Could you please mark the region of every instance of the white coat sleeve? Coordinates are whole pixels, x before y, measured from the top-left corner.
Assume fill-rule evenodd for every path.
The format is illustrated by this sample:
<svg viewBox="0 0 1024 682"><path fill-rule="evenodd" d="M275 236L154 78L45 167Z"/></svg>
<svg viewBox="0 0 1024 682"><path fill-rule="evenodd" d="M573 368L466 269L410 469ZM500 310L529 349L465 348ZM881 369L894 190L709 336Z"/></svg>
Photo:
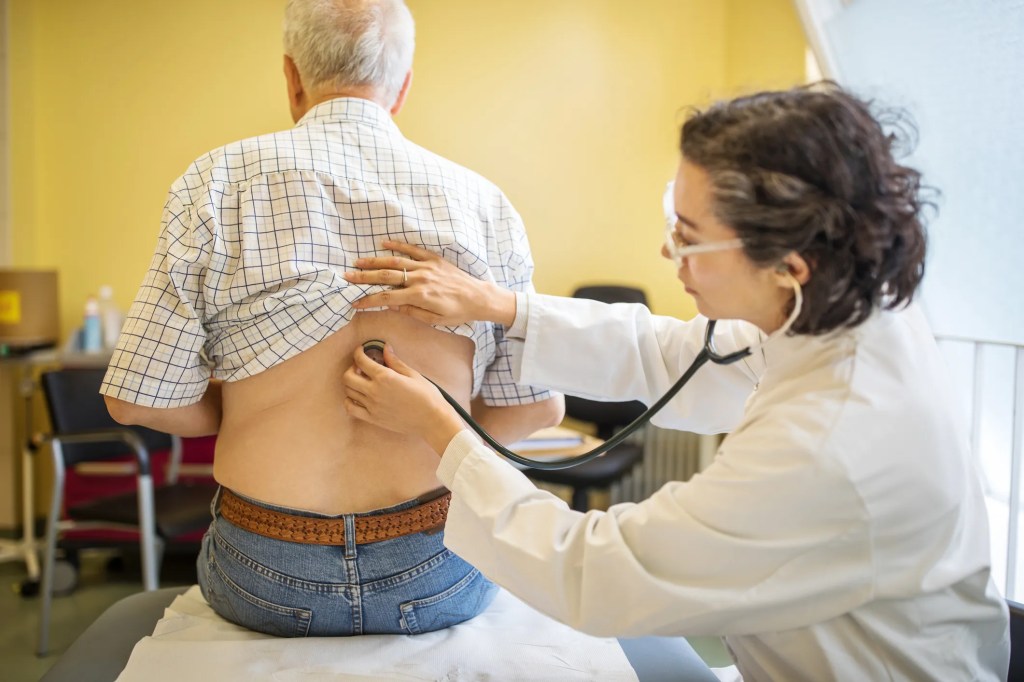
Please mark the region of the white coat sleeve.
<svg viewBox="0 0 1024 682"><path fill-rule="evenodd" d="M489 578L540 611L579 630L600 636L691 635L731 635L783 630L830 619L870 599L874 574L862 504L838 472L813 471L806 456L768 427L734 440L707 470L687 482L670 482L644 502L619 504L604 511L576 512L551 493L537 489L525 476L464 431L451 441L437 473L453 494L445 528L445 544Z"/></svg>
<svg viewBox="0 0 1024 682"><path fill-rule="evenodd" d="M653 314L641 304L607 304L588 300L530 294L525 339L515 343L513 367L518 382L597 400L637 400L649 405L665 394L693 361L702 348L707 319L700 316L689 322ZM681 391L651 422L658 426L701 433L729 432L740 420L746 400L763 368L758 354L726 367L708 362ZM720 351L730 351L755 344L760 340L757 328L739 321L720 321L714 338Z"/></svg>

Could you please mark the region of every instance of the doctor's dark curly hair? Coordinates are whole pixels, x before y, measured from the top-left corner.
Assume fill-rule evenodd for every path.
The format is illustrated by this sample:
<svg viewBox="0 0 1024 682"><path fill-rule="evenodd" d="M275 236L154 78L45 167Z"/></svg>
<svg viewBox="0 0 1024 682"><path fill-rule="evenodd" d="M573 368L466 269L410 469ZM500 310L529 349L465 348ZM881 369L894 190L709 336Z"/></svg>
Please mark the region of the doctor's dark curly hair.
<svg viewBox="0 0 1024 682"><path fill-rule="evenodd" d="M909 303L923 277L926 245L922 210L935 204L926 199L919 172L895 162L894 152L915 137L914 127L900 111L883 115L885 119L873 116L871 103L860 100L834 83L826 82L779 92L764 92L720 103L690 117L682 127L681 146L683 158L709 173L716 217L739 233L746 255L761 267L775 266L792 250L804 257L811 270L801 313L792 328L793 333L820 334L842 327L853 327L864 321L876 307L893 308Z"/></svg>

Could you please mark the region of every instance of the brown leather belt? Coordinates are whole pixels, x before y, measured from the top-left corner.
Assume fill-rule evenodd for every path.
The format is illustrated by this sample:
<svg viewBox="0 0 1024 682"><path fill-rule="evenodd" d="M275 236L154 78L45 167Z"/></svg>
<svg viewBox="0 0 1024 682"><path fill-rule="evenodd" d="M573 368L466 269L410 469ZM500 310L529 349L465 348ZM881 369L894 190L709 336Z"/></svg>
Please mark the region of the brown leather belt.
<svg viewBox="0 0 1024 682"><path fill-rule="evenodd" d="M242 529L270 538L304 544L329 545L345 545L345 523L343 518L324 518L299 516L276 511L255 505L239 497L223 487L220 496L220 512L223 518ZM451 493L445 493L409 509L388 513L355 517L355 544L369 544L416 533L442 530L446 519Z"/></svg>

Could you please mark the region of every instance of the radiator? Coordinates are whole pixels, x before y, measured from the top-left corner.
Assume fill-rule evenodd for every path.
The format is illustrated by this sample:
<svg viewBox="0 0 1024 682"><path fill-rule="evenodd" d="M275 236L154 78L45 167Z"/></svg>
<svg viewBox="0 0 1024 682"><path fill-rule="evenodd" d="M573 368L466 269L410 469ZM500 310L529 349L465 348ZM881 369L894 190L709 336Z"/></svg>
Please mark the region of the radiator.
<svg viewBox="0 0 1024 682"><path fill-rule="evenodd" d="M644 446L644 455L641 464L619 482L613 485L609 492L609 503L636 502L647 498L669 481L685 481L711 462L720 440L720 436L706 436L685 432L662 429L649 425L629 439Z"/></svg>

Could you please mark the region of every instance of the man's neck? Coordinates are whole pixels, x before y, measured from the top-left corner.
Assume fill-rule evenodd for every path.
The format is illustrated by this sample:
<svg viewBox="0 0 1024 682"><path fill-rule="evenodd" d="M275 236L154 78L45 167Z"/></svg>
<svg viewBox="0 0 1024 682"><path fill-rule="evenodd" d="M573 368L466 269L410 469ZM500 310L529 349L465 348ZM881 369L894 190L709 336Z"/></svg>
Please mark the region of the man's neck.
<svg viewBox="0 0 1024 682"><path fill-rule="evenodd" d="M369 86L354 86L349 88L332 89L327 91L312 93L309 99L309 104L303 115L315 106L333 99L344 98L356 98L368 100L377 104L388 111L388 105L384 102L382 97L377 89Z"/></svg>

